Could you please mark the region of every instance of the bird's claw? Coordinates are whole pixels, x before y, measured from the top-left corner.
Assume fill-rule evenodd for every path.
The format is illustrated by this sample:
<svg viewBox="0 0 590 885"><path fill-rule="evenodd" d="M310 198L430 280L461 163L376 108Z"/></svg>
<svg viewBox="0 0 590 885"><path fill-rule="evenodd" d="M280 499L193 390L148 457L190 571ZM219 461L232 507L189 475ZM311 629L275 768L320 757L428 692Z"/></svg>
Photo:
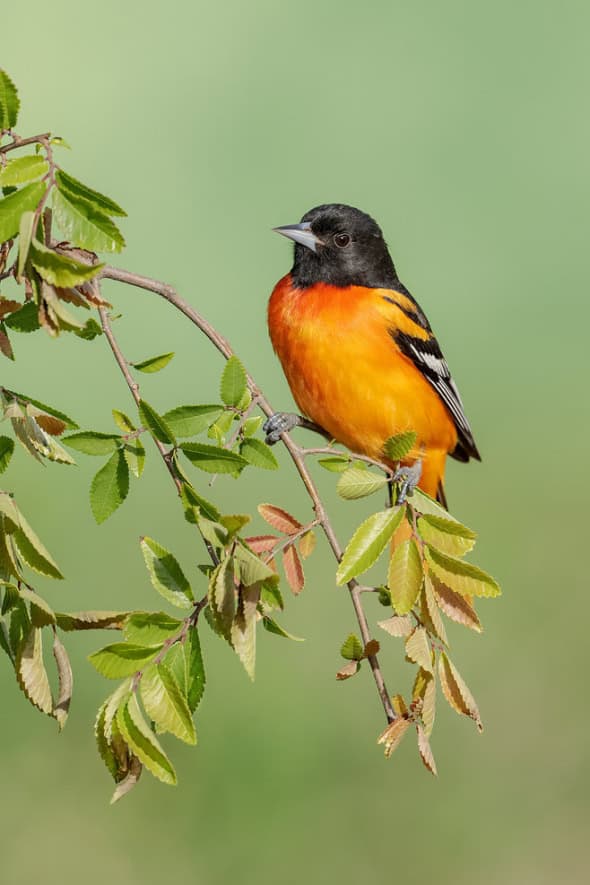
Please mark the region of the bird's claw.
<svg viewBox="0 0 590 885"><path fill-rule="evenodd" d="M412 495L420 480L422 473L422 462L419 458L413 465L400 467L395 473L392 478L392 482L400 482L397 499L397 504L400 505L404 503L407 497Z"/></svg>
<svg viewBox="0 0 590 885"><path fill-rule="evenodd" d="M301 424L301 419L299 415L293 413L277 412L267 419L262 428L266 435L265 442L269 445L273 445L279 441L282 433L290 431Z"/></svg>

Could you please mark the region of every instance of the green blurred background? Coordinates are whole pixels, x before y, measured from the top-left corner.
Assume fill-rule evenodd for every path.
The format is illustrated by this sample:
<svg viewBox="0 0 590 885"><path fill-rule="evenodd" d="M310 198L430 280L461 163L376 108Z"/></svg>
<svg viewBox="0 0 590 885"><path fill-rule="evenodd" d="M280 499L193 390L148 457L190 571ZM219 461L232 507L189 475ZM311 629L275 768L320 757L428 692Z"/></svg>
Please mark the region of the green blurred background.
<svg viewBox="0 0 590 885"><path fill-rule="evenodd" d="M4 721L1 772L2 881L78 883L242 882L401 881L408 883L575 883L588 881L588 717L584 659L589 614L588 573L582 538L588 493L587 409L589 69L587 46L590 11L587 2L431 0L348 3L274 0L96 4L35 2L3 4L1 61L19 87L23 104L19 133L50 130L67 138L75 152L62 156L66 170L120 200L130 214L123 227L130 246L114 263L170 282L228 336L277 409L290 407L290 396L266 337L265 309L268 293L289 266L290 248L269 231L323 201L348 201L374 214L385 230L401 277L427 310L462 391L484 458L483 465L449 465L448 488L452 511L482 534L476 559L502 582L504 597L478 606L486 628L482 637L452 629L453 655L481 705L485 735L441 705L432 743L441 774L436 780L423 770L411 737L387 763L374 743L383 717L368 671L347 684L335 684L339 642L354 625L349 601L333 584L333 565L323 544L310 563L308 587L299 600L290 599L282 622L307 642L301 645L262 634L254 686L224 645L207 633L208 690L198 716L199 748L169 745L181 779L176 790L145 777L132 796L110 809L111 784L94 750L91 718L108 687L84 660L109 634L71 638L77 684L73 711L64 734L25 703L5 665L0 671ZM193 533L182 523L168 478L152 453L145 478L119 513L97 530L89 513L88 485L99 460L79 456L80 468L43 468L20 450L5 480L67 575L65 584L38 583L59 608L160 606L144 574L136 536L149 533L176 552L188 571L197 559ZM53 404L98 429L111 430L110 407L131 410L128 394L101 339L89 345L68 335L55 342L41 335L16 338L17 364L3 363L3 383ZM173 349L178 357L164 373L143 380L144 395L158 408L214 399L221 362L190 325L153 296L111 285L108 293L124 317L117 330L130 360ZM302 517L309 506L284 456L280 475L259 472L243 482L219 481L215 490L227 510L252 509L255 499L286 503ZM370 505L337 502L327 473L319 477L343 539ZM392 639L384 654L390 689L406 689L411 671Z"/></svg>

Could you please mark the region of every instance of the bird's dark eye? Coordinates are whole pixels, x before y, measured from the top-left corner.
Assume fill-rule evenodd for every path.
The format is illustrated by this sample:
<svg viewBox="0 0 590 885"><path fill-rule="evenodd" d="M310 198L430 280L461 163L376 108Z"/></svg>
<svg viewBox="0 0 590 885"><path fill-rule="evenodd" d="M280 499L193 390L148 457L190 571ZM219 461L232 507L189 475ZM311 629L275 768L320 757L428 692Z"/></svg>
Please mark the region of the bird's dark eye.
<svg viewBox="0 0 590 885"><path fill-rule="evenodd" d="M336 246L340 248L344 248L348 246L351 241L351 236L347 233L340 233L335 235L333 239Z"/></svg>

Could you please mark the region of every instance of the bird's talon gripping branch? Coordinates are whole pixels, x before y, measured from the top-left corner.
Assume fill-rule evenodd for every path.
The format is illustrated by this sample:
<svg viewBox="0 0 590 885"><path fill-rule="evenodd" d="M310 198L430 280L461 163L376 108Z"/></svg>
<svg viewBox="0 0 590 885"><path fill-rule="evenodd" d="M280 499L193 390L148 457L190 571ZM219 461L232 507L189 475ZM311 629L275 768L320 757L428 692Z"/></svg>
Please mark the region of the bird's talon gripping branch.
<svg viewBox="0 0 590 885"><path fill-rule="evenodd" d="M267 419L262 428L266 435L265 441L268 445L272 445L278 442L282 433L287 432L302 424L303 420L302 417L294 413L278 412Z"/></svg>
<svg viewBox="0 0 590 885"><path fill-rule="evenodd" d="M400 505L404 503L407 497L412 495L414 490L418 486L422 473L422 460L418 459L413 465L401 467L397 470L392 478L392 482L400 482L397 500L397 504Z"/></svg>

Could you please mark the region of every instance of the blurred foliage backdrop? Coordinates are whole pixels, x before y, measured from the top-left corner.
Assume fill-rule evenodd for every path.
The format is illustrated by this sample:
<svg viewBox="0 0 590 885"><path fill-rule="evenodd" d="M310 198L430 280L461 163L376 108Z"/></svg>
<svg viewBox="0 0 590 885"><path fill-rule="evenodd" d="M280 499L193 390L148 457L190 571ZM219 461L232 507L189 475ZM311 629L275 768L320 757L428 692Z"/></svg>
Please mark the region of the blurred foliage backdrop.
<svg viewBox="0 0 590 885"><path fill-rule="evenodd" d="M455 658L479 701L486 727L483 735L443 707L433 743L441 777L425 774L411 738L387 763L374 741L383 724L380 706L367 672L351 683L335 683L339 643L353 622L345 590L336 590L328 551L311 562L312 581L283 617L286 627L308 638L304 645L261 636L257 682L250 685L236 657L208 634L208 689L198 717L199 748L174 747L181 783L174 791L147 778L127 800L109 809L111 784L93 748L91 717L106 687L83 657L101 644L99 635L70 639L77 675L74 712L63 736L22 699L6 666L1 669L4 731L0 765L3 880L15 885L33 882L157 884L165 879L208 883L349 880L460 883L587 882L588 773L586 678L581 664L590 608L582 535L588 498L587 435L590 428L587 385L589 140L587 39L590 9L581 2L435 0L364 2L262 0L75 3L71 0L34 1L2 8L2 65L18 84L23 104L19 132L51 130L74 145L67 169L120 201L129 212L122 266L169 281L227 334L276 407L290 408L290 396L266 337L264 306L272 285L289 267L290 248L269 230L324 201L348 201L374 214L384 228L402 278L426 308L459 383L484 457L483 465L451 465L447 485L453 512L482 533L477 560L502 582L504 597L480 606L486 632L479 638L454 629ZM20 452L6 478L69 579L42 587L57 608L157 606L138 551L139 532L156 536L189 566L195 559L193 534L183 522L161 464L152 456L149 477L104 527L93 526L87 490L96 461L80 456L80 468L42 468ZM2 363L3 383L55 404L90 426L110 430L110 407L130 408L128 394L101 339L90 345L69 336L54 340L19 337L16 364ZM144 394L160 409L213 397L222 363L187 323L152 296L112 286L108 291L124 315L117 330L131 360L174 348L179 356L162 375L143 379ZM260 499L287 503L304 515L307 502L286 461L284 473L249 479ZM329 497L343 539L363 507ZM408 676L397 647L386 656L390 687L406 687ZM237 511L231 481L218 484Z"/></svg>

